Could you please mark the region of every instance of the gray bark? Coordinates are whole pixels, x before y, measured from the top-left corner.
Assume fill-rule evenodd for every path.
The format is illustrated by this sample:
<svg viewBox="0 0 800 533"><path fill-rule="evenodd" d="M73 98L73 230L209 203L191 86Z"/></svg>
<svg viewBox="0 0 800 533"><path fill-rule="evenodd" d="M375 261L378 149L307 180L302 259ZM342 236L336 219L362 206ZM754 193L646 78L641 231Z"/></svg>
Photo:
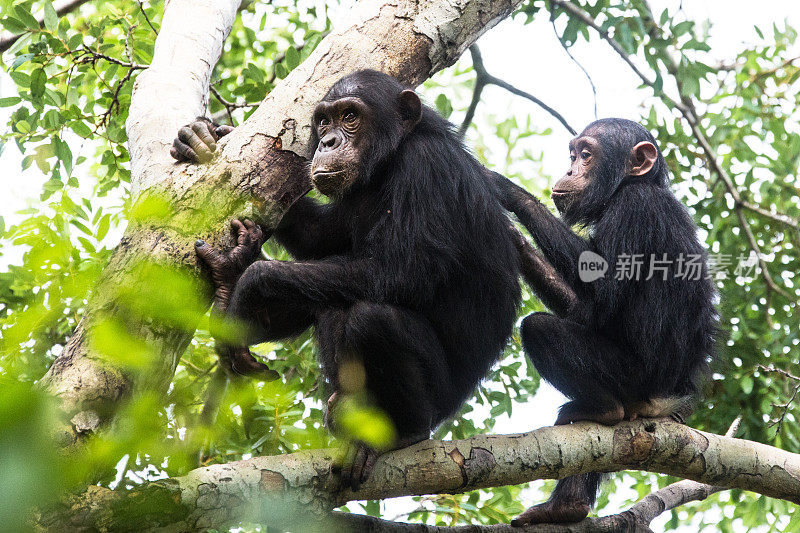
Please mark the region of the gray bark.
<svg viewBox="0 0 800 533"><path fill-rule="evenodd" d="M196 469L184 477L154 482L127 493L95 487L73 498L58 512L48 515L40 525L57 529L66 523L85 528L123 524L136 530L166 527L173 531L219 528L249 520L299 531L311 531L320 524L323 531L330 531L331 523L347 524L361 519L342 517L330 518L329 511L349 501L441 493L455 494L471 490L562 477L590 471L614 471L632 469L669 474L717 487L738 488L800 504L800 456L760 443L702 432L668 420L645 419L610 427L587 423L545 428L518 435L483 435L460 441L427 441L380 457L370 479L356 492L338 487L336 477L329 472L334 450L301 451L289 455L260 457ZM605 528L630 522L633 517L622 516L583 524ZM674 490L662 495L666 506L687 500L686 495ZM652 498L641 504L641 516L653 516ZM606 531L611 529L571 529L562 531ZM428 531L411 525L407 531Z"/></svg>

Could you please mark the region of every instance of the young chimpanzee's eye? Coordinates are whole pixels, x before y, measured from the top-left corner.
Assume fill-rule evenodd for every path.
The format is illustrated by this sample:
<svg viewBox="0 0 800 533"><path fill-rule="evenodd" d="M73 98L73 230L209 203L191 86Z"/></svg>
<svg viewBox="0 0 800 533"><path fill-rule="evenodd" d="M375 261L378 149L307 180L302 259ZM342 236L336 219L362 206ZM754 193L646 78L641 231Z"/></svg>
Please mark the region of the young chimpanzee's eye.
<svg viewBox="0 0 800 533"><path fill-rule="evenodd" d="M577 159L576 155L572 154L570 154L570 161L573 162Z"/></svg>
<svg viewBox="0 0 800 533"><path fill-rule="evenodd" d="M358 115L357 114L354 110L349 110L343 115L343 120L347 122L352 122L356 119Z"/></svg>
<svg viewBox="0 0 800 533"><path fill-rule="evenodd" d="M591 153L587 150L583 150L581 153L581 157L585 159L588 159L590 156L591 158Z"/></svg>

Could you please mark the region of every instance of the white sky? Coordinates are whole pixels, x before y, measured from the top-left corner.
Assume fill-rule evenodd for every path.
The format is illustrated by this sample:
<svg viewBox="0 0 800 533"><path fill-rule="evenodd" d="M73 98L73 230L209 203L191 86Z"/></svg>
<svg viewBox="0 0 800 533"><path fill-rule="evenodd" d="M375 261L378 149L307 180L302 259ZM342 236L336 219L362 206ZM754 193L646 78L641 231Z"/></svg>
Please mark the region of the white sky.
<svg viewBox="0 0 800 533"><path fill-rule="evenodd" d="M560 47L547 20L525 26L516 21L506 20L479 41L487 71L535 95L560 112L575 129L579 130L594 119L592 92L585 76ZM711 54L718 60L729 60L748 43L756 41L753 25L761 25L769 36L773 22L781 23L786 18L797 29L800 25L800 3L796 0L763 0L757 3L739 0L652 0L657 16L666 6L673 10L681 8L695 21L712 20ZM638 79L615 53L605 44L596 41L590 46L582 42L572 48L572 53L590 73L597 88L598 117L617 116L637 120L650 91L638 90ZM544 153L542 167L545 176L558 177L567 167L567 145L570 135L562 126L531 103L490 85L485 91L477 115L493 115L499 121L515 113L522 123L529 112L537 129L552 128L554 133L547 137L533 137L529 140L533 153ZM36 203L44 177L35 169L20 173L21 156L15 146L8 144L0 158L3 192L0 196L0 215L5 217L7 226L20 219L13 212ZM494 429L498 433L526 431L551 424L562 397L550 387L544 385L533 401L515 408L513 418L501 417ZM12 82L3 73L0 77L0 97L13 94ZM19 254L6 250L0 261L0 268L15 260ZM390 504L388 516L407 507L408 501ZM664 516L652 525L655 531L661 530L668 516ZM0 109L0 123L5 124L9 108ZM531 493L529 503L540 497ZM457 122L462 117L457 114L450 118Z"/></svg>

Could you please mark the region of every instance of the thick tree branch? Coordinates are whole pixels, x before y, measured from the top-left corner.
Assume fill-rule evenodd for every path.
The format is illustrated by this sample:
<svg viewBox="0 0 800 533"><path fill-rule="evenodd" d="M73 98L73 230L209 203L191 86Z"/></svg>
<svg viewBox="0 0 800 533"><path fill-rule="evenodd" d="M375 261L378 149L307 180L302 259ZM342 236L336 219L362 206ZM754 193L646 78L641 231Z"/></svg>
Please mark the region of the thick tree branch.
<svg viewBox="0 0 800 533"><path fill-rule="evenodd" d="M239 5L238 0L173 0L167 4L151 65L136 77L127 126L131 159L131 200L134 207L156 196L169 205L171 217L132 221L97 285L87 311L67 346L42 381L43 388L57 396L72 420L63 433L67 443L94 431L113 416L118 400L141 390L166 391L180 356L193 335L192 327L124 313L125 303L116 296L119 286L131 285L130 274L144 259L182 268L199 274L192 243L199 237L214 245L228 246L227 221L233 216L253 218L269 227L275 225L287 208L308 190L306 157L312 107L335 81L345 74L363 68L379 69L414 87L435 72L453 63L479 36L511 13L523 0L415 1L367 0L352 3L349 18L323 39L311 55L272 91L247 121L219 143L215 162L202 166L173 163L168 149L179 127L205 111L210 76ZM99 316L117 318L132 336L143 340L157 357L143 372L130 373L91 346L90 329ZM192 298L190 294L164 296L171 298Z"/></svg>
<svg viewBox="0 0 800 533"><path fill-rule="evenodd" d="M614 471L632 469L668 474L715 486L748 490L800 504L800 456L764 444L706 433L668 420L642 420L609 427L586 423L546 428L519 435L483 435L460 441L426 441L380 458L370 479L356 492L338 489L337 478L329 472L334 450L304 451L282 456L263 457L200 468L181 478L152 482L127 493L95 488L72 498L64 507L42 518L43 525L54 527L67 522L88 529L101 523L112 529L117 522L140 530L169 526L171 531L218 528L243 520L307 531L312 526L301 521L329 520L329 511L349 501L438 493L459 493L471 490L572 475L590 471ZM686 501L683 496L670 501Z"/></svg>

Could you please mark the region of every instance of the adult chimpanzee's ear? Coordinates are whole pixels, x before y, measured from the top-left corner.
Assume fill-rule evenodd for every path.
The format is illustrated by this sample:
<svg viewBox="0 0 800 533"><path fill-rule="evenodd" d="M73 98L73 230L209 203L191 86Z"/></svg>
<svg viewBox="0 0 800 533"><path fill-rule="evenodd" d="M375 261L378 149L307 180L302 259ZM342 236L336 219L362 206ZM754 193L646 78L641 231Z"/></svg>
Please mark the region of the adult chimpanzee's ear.
<svg viewBox="0 0 800 533"><path fill-rule="evenodd" d="M631 152L631 168L629 174L631 176L641 176L647 174L653 167L657 161L658 151L655 145L647 141L643 141L634 146Z"/></svg>
<svg viewBox="0 0 800 533"><path fill-rule="evenodd" d="M403 121L403 126L406 131L411 131L418 122L420 121L422 112L422 104L417 94L412 90L406 89L401 92L398 97L401 116Z"/></svg>

